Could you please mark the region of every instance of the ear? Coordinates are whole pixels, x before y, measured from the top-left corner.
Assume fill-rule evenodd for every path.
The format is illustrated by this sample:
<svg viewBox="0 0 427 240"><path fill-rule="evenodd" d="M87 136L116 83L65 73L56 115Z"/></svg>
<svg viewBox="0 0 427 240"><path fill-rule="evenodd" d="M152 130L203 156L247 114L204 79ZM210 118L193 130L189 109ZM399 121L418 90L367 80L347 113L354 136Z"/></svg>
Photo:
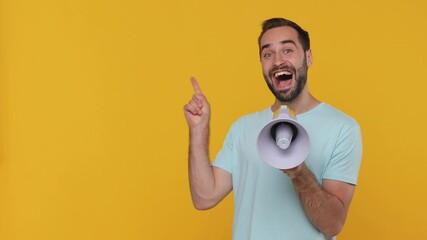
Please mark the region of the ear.
<svg viewBox="0 0 427 240"><path fill-rule="evenodd" d="M306 61L307 67L310 67L311 66L313 62L313 58L312 54L311 49L310 49L306 51Z"/></svg>

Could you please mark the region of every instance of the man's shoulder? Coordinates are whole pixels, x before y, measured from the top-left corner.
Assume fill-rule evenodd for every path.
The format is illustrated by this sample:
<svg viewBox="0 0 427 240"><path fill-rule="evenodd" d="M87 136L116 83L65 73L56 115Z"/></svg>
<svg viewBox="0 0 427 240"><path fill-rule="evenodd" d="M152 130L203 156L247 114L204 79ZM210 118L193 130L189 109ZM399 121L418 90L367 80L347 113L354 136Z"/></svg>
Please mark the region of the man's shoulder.
<svg viewBox="0 0 427 240"><path fill-rule="evenodd" d="M241 116L236 120L232 123L231 130L238 131L244 129L246 130L259 128L259 126L263 125L267 122L272 119L273 114L270 108L266 108L259 111L254 112L245 114Z"/></svg>
<svg viewBox="0 0 427 240"><path fill-rule="evenodd" d="M258 111L250 113L245 114L238 118L236 122L248 122L265 121L266 118L267 119L272 118L273 113L272 112L270 107L269 107ZM270 116L271 114L271 118Z"/></svg>
<svg viewBox="0 0 427 240"><path fill-rule="evenodd" d="M343 111L327 103L323 102L312 111L313 115L313 118L318 120L323 119L326 121L339 122L341 122L352 125L358 125L357 121L354 118ZM307 116L311 116L308 113Z"/></svg>

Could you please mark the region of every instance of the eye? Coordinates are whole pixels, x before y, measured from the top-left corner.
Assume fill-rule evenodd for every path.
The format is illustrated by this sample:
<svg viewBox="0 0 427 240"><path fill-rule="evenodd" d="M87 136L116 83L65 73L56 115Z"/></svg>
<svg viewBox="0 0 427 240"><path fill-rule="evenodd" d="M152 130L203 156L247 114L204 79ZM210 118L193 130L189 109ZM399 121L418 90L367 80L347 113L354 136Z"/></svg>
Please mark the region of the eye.
<svg viewBox="0 0 427 240"><path fill-rule="evenodd" d="M291 49L285 49L283 52L283 53L288 54L292 53L294 51Z"/></svg>
<svg viewBox="0 0 427 240"><path fill-rule="evenodd" d="M264 58L268 59L272 57L272 54L270 53L266 53L263 55L263 59Z"/></svg>

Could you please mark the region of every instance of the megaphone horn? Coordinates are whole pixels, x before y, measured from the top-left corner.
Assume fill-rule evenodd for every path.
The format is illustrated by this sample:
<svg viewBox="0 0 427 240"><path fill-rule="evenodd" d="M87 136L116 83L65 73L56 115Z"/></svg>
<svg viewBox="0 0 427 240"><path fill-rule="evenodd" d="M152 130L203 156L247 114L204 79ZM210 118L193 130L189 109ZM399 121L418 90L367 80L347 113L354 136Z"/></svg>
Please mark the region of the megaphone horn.
<svg viewBox="0 0 427 240"><path fill-rule="evenodd" d="M308 155L310 147L310 140L307 131L296 120L296 118L292 110L285 105L282 105L279 110L275 115L272 121L268 122L259 133L257 145L259 154L262 160L271 166L280 169L289 169L300 165Z"/></svg>

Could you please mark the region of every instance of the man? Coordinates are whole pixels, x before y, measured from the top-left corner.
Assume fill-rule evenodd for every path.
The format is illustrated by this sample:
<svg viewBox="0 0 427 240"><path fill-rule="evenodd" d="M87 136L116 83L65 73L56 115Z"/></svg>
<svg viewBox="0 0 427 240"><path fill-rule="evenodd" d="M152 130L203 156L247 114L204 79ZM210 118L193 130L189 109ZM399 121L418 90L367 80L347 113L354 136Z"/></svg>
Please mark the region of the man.
<svg viewBox="0 0 427 240"><path fill-rule="evenodd" d="M261 240L290 239L312 240L317 239L334 239L343 227L356 184L361 161L362 147L359 125L353 119L329 105L314 98L308 90L307 81L307 71L313 62L308 33L294 22L279 17L264 21L258 42L263 73L266 83L275 97L274 104L262 111L245 116L235 122L228 133L223 146L212 165L208 157L210 106L196 80L192 77L192 82L195 92L191 101L183 108L190 131L189 168L189 175L191 195L195 208L202 210L214 207L233 189L234 194L235 208L233 230L233 239L240 240L257 239ZM295 112L299 123L306 129L310 137L311 145L310 152L304 163L292 169L286 170L279 170L271 167L262 161L258 155L256 145L258 134L264 125L272 120L274 112L285 104Z"/></svg>

